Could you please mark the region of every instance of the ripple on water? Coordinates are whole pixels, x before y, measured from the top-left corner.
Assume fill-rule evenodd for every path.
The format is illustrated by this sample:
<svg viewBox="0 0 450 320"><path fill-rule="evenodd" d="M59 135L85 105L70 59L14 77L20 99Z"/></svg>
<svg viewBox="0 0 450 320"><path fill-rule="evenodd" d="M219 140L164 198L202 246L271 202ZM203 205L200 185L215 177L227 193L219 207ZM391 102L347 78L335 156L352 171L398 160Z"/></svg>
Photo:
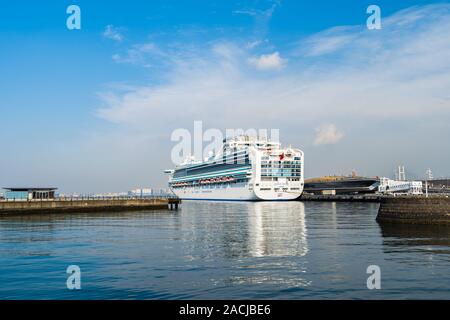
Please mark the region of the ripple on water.
<svg viewBox="0 0 450 320"><path fill-rule="evenodd" d="M178 212L164 210L139 212L19 216L0 217L0 299L235 299L327 299L350 298L357 299L450 298L448 291L448 265L450 261L450 229L427 226L405 226L379 225L375 220L379 205L370 203L292 202L184 202ZM70 291L66 289L66 267L71 264L79 265L82 271L82 291ZM371 264L380 265L382 273L382 290L375 292L366 288L366 268Z"/></svg>

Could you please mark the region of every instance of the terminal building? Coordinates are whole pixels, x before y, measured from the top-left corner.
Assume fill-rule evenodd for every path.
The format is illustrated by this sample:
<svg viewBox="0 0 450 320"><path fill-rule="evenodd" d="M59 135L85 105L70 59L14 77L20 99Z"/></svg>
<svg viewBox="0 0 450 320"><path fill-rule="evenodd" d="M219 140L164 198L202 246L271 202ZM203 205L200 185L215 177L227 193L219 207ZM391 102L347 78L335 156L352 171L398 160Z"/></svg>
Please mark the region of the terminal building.
<svg viewBox="0 0 450 320"><path fill-rule="evenodd" d="M380 183L379 192L385 194L402 194L419 195L423 194L423 186L422 181L404 181L392 180L388 178L381 178Z"/></svg>
<svg viewBox="0 0 450 320"><path fill-rule="evenodd" d="M354 176L350 177L342 176L326 176L324 177L309 179L305 180L305 184L304 189L305 193L327 195L346 194L344 195L359 194L401 194L418 195L422 194L423 185L421 181L400 181L382 177L383 178L375 177L371 178L367 177L358 177Z"/></svg>
<svg viewBox="0 0 450 320"><path fill-rule="evenodd" d="M314 178L305 180L304 191L307 193L329 195L342 194L364 194L377 192L380 184L379 178L356 177L356 176L351 177L341 176L324 176L326 177Z"/></svg>
<svg viewBox="0 0 450 320"><path fill-rule="evenodd" d="M13 188L5 187L4 190L5 190L4 197L7 200L51 200L55 198L55 193L58 188L37 188L29 187L17 188Z"/></svg>

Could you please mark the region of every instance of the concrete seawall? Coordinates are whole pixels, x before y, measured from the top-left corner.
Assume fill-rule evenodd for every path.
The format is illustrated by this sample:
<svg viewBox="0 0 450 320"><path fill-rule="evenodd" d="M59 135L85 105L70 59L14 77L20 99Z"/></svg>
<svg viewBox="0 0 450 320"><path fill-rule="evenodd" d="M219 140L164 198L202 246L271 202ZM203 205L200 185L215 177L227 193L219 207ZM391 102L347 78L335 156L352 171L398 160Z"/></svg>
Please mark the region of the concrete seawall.
<svg viewBox="0 0 450 320"><path fill-rule="evenodd" d="M441 196L443 197L405 197L385 198L381 199L379 211L377 217L377 222L423 224L450 225L450 198Z"/></svg>
<svg viewBox="0 0 450 320"><path fill-rule="evenodd" d="M120 211L142 210L157 209L177 209L180 202L180 200L176 198L153 198L151 199L96 199L82 200L78 199L74 200L69 199L65 200L31 201L0 201L0 215L11 214L17 214L51 213L80 212Z"/></svg>

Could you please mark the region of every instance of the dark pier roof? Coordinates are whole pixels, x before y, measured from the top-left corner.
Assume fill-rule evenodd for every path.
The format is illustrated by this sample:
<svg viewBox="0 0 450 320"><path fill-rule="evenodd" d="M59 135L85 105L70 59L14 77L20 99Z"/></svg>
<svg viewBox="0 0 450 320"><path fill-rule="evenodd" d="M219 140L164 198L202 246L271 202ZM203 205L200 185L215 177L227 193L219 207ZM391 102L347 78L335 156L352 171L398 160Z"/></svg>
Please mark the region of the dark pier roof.
<svg viewBox="0 0 450 320"><path fill-rule="evenodd" d="M53 191L58 189L54 187L46 187L48 188L40 187L3 187L3 189L11 191Z"/></svg>

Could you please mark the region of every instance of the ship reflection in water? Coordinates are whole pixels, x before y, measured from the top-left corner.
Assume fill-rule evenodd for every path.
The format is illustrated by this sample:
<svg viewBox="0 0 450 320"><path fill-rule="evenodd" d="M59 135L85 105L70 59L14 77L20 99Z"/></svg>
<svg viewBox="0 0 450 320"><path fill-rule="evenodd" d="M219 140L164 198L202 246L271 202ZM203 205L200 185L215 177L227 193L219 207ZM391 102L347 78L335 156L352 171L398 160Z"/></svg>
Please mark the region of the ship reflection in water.
<svg viewBox="0 0 450 320"><path fill-rule="evenodd" d="M140 212L19 216L0 217L0 299L229 299L335 299L340 298L381 299L432 298L449 299L450 232L448 228L407 225L403 226L379 225L375 220L379 205L371 203L290 202L194 202L184 201L179 211L154 211ZM78 291L66 290L66 267L73 264L79 265L82 272L82 289ZM380 265L382 276L382 290L367 290L367 265Z"/></svg>
<svg viewBox="0 0 450 320"><path fill-rule="evenodd" d="M244 274L230 277L230 282L236 284L251 284L280 285L291 288L307 287L312 283L303 277L307 270L305 262L301 257L305 256L308 251L304 203L298 202L292 202L286 203L281 206L277 203L271 202L259 202L248 204L246 249L244 257L260 259L248 259L241 266ZM283 268L287 271L282 275L270 271ZM246 275L249 269L252 276Z"/></svg>
<svg viewBox="0 0 450 320"><path fill-rule="evenodd" d="M224 266L231 272L227 278L213 278L212 283L216 286L241 286L245 290L257 285L283 285L287 287L305 287L311 283L302 277L307 272L305 261L300 258L308 253L305 214L305 205L300 202L183 202L182 229L193 231L185 240L191 244L185 252L185 257L187 261L204 264L210 261L213 265L220 261L219 265ZM273 272L284 268L284 273ZM207 255L198 255L199 252L207 252Z"/></svg>
<svg viewBox="0 0 450 320"><path fill-rule="evenodd" d="M249 256L257 257L270 256L303 256L308 253L304 203L298 202L290 202L283 206L281 213L278 204L273 202L258 202L253 205L253 210L249 211L248 218L248 231L249 229L248 240Z"/></svg>

